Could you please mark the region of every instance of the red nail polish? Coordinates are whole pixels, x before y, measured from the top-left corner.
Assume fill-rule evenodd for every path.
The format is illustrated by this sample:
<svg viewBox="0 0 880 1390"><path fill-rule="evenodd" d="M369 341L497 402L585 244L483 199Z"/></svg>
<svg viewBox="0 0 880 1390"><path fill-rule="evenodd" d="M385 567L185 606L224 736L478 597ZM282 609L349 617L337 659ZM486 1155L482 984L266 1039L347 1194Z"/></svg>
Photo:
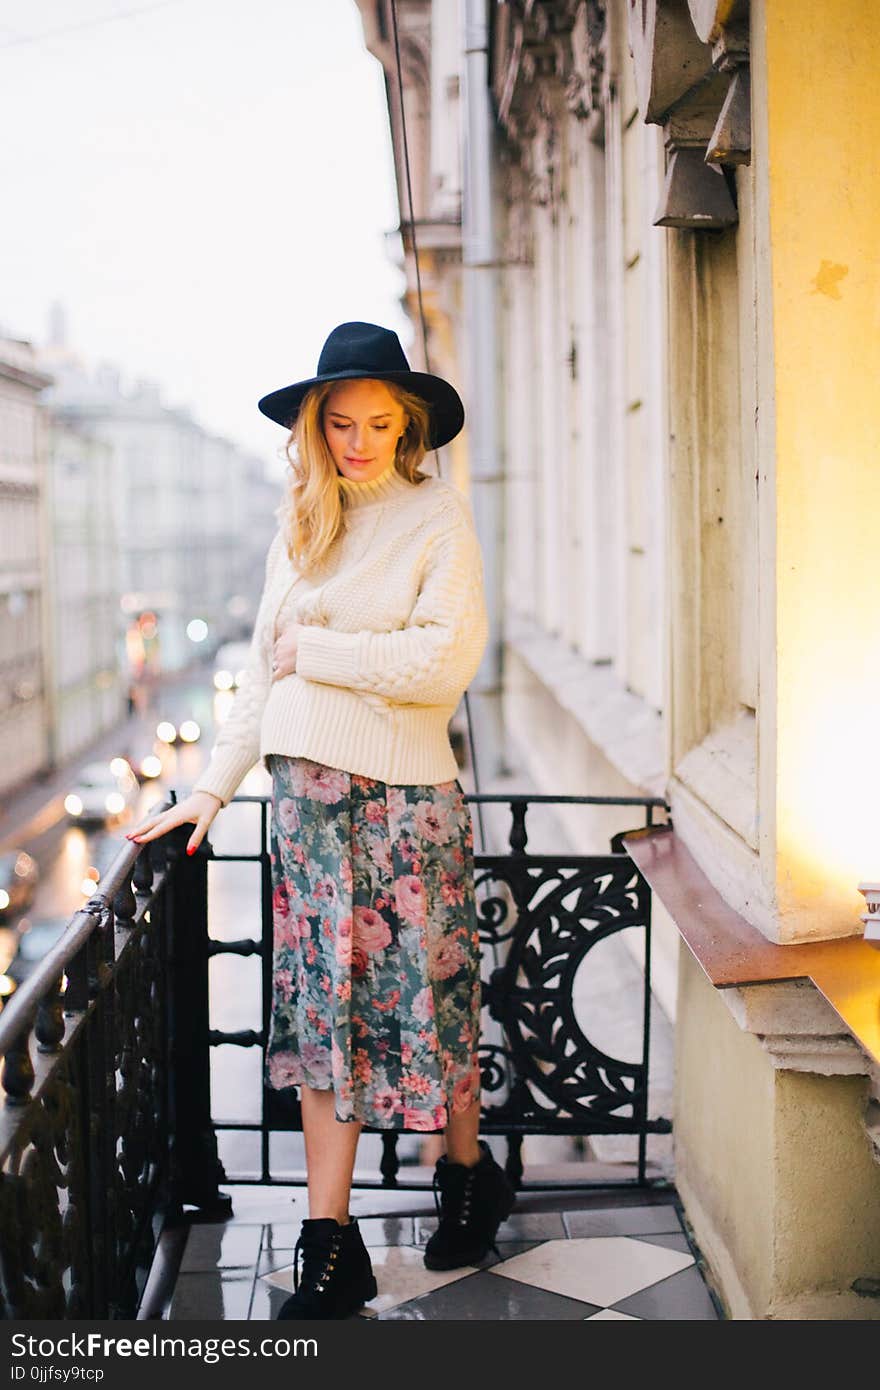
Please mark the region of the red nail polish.
<svg viewBox="0 0 880 1390"><path fill-rule="evenodd" d="M195 852L196 846L188 847L186 851L187 855L191 855Z"/></svg>

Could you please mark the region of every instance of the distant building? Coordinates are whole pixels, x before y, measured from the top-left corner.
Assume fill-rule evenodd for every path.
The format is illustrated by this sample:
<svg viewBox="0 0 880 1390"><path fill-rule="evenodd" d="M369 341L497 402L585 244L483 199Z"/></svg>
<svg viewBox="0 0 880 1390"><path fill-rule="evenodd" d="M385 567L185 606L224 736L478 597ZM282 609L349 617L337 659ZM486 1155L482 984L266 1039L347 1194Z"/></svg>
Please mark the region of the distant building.
<svg viewBox="0 0 880 1390"><path fill-rule="evenodd" d="M40 368L30 343L0 336L0 580L0 795L45 768L49 756L48 659L44 612L46 580L45 489L46 443L45 414L40 395L51 379Z"/></svg>
<svg viewBox="0 0 880 1390"><path fill-rule="evenodd" d="M51 765L63 765L117 724L126 711L128 687L124 645L119 624L119 559L117 535L113 520L113 458L111 446L81 426L58 417L49 422L46 481L48 579L44 609L49 651L50 713L48 735Z"/></svg>
<svg viewBox="0 0 880 1390"><path fill-rule="evenodd" d="M126 390L116 370L106 365L90 373L71 363L61 368L47 399L53 418L103 442L110 452L112 515L118 550L118 631L124 632L145 615L155 615L155 630L142 659L155 674L183 669L200 654L187 631L192 620L201 619L209 626L204 651L241 632L235 606L255 611L254 574L260 573L271 535L272 517L254 534L249 530L245 480L254 474L254 462L235 445L204 430L185 410L165 405L155 384L143 380Z"/></svg>

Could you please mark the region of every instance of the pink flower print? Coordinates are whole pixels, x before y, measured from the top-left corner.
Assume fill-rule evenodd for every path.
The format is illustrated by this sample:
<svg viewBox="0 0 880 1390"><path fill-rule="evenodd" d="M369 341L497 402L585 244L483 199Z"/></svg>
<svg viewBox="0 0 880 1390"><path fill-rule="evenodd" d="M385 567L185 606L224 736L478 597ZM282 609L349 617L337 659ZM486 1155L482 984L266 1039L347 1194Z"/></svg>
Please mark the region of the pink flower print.
<svg viewBox="0 0 880 1390"><path fill-rule="evenodd" d="M386 1086L377 1089L372 1098L372 1108L380 1118L387 1118L401 1109L400 1095L394 1087Z"/></svg>
<svg viewBox="0 0 880 1390"><path fill-rule="evenodd" d="M445 1112L443 1112L443 1119L441 1126L437 1124L435 1111L414 1108L409 1106L404 1106L403 1113L403 1124L406 1129L421 1131L431 1131L442 1126L445 1121Z"/></svg>
<svg viewBox="0 0 880 1390"><path fill-rule="evenodd" d="M422 926L426 920L426 895L423 882L416 875L404 875L395 880L395 899L397 911L403 920L415 926Z"/></svg>
<svg viewBox="0 0 880 1390"><path fill-rule="evenodd" d="M434 1003L432 990L427 986L418 992L412 1000L411 1011L416 1020L420 1022L428 1022L434 1017Z"/></svg>
<svg viewBox="0 0 880 1390"><path fill-rule="evenodd" d="M289 837L293 837L301 828L301 821L298 804L294 798L282 798L277 804L277 820L284 834Z"/></svg>
<svg viewBox="0 0 880 1390"><path fill-rule="evenodd" d="M309 1074L308 1084L313 1086L317 1083L330 1082L332 1078L331 1053L329 1048L315 1043L307 1042L300 1047L300 1056L302 1064Z"/></svg>
<svg viewBox="0 0 880 1390"><path fill-rule="evenodd" d="M375 791L377 785L377 780L362 774L352 774L352 786L368 795Z"/></svg>
<svg viewBox="0 0 880 1390"><path fill-rule="evenodd" d="M411 864L413 860L417 858L418 852L415 847L410 836L404 833L397 841L397 850L398 854L403 861Z"/></svg>
<svg viewBox="0 0 880 1390"><path fill-rule="evenodd" d="M288 920L274 923L273 930L273 940L275 950L290 949L296 946L298 942L298 935Z"/></svg>
<svg viewBox="0 0 880 1390"><path fill-rule="evenodd" d="M404 1066L408 1065L412 1062L413 1054L412 1046L408 1043L401 1043L401 1061Z"/></svg>
<svg viewBox="0 0 880 1390"><path fill-rule="evenodd" d="M440 895L444 904L450 906L462 905L465 900L465 887L461 877L446 870L441 870L440 879Z"/></svg>
<svg viewBox="0 0 880 1390"><path fill-rule="evenodd" d="M392 936L390 928L382 916L370 908L360 905L354 907L354 922L353 931L355 944L371 955L386 948L391 942Z"/></svg>
<svg viewBox="0 0 880 1390"><path fill-rule="evenodd" d="M298 1057L286 1052L277 1052L271 1055L269 1062L269 1071L271 1087L278 1089L288 1086L301 1084L302 1080L301 1066Z"/></svg>
<svg viewBox="0 0 880 1390"><path fill-rule="evenodd" d="M293 990L293 979L292 972L288 969L281 968L275 971L273 978L273 985L276 996L285 1002L290 1000Z"/></svg>
<svg viewBox="0 0 880 1390"><path fill-rule="evenodd" d="M353 868L350 856L342 856L340 867L340 873L341 885L343 892L347 895L351 894L353 887Z"/></svg>
<svg viewBox="0 0 880 1390"><path fill-rule="evenodd" d="M393 865L390 841L385 835L372 837L371 846L371 860L376 867L386 875L391 876L393 869Z"/></svg>
<svg viewBox="0 0 880 1390"><path fill-rule="evenodd" d="M448 979L459 971L465 962L464 951L458 942L449 938L443 938L429 951L429 977L436 979Z"/></svg>
<svg viewBox="0 0 880 1390"><path fill-rule="evenodd" d="M350 914L340 920L337 926L335 945L336 960L340 965L351 966L352 960L352 918Z"/></svg>
<svg viewBox="0 0 880 1390"><path fill-rule="evenodd" d="M433 800L427 799L416 803L413 812L413 822L416 835L432 843L439 844L445 843L450 837L450 817L447 809Z"/></svg>
<svg viewBox="0 0 880 1390"><path fill-rule="evenodd" d="M387 786L386 791L386 803L388 811L389 820L400 821L407 812L407 801L405 791L399 786Z"/></svg>
<svg viewBox="0 0 880 1390"><path fill-rule="evenodd" d="M352 1067L353 1073L356 1079L363 1084L368 1085L372 1079L372 1063L367 1053L362 1049L357 1049L353 1052Z"/></svg>
<svg viewBox="0 0 880 1390"><path fill-rule="evenodd" d="M341 801L347 792L348 774L343 771L315 764L305 766L303 774L303 794L321 803L330 805Z"/></svg>
<svg viewBox="0 0 880 1390"><path fill-rule="evenodd" d="M338 888L334 879L328 875L324 874L317 878L313 890L313 895L316 901L335 905L338 900Z"/></svg>
<svg viewBox="0 0 880 1390"><path fill-rule="evenodd" d="M306 944L305 951L307 964L314 965L317 958L317 947L314 941L309 939Z"/></svg>
<svg viewBox="0 0 880 1390"><path fill-rule="evenodd" d="M367 803L365 810L366 819L372 824L385 824L387 813L386 805L381 800L372 800Z"/></svg>
<svg viewBox="0 0 880 1390"><path fill-rule="evenodd" d="M363 976L367 968L367 954L360 945L353 944L351 952L351 974L355 977Z"/></svg>
<svg viewBox="0 0 880 1390"><path fill-rule="evenodd" d="M345 1068L345 1056L334 1038L331 1041L331 1059L332 1073L334 1080L341 1077Z"/></svg>
<svg viewBox="0 0 880 1390"><path fill-rule="evenodd" d="M382 1012L389 1013L395 1009L400 999L401 991L398 989L391 991L384 1001L375 998L371 1001L374 1008Z"/></svg>
<svg viewBox="0 0 880 1390"><path fill-rule="evenodd" d="M414 1095L419 1095L423 1096L430 1093L431 1087L431 1081L424 1075L417 1073L404 1073L401 1080L401 1085L402 1089Z"/></svg>
<svg viewBox="0 0 880 1390"><path fill-rule="evenodd" d="M285 917L289 914L290 909L289 896L287 885L282 882L277 885L273 892L272 905L273 913L276 918Z"/></svg>

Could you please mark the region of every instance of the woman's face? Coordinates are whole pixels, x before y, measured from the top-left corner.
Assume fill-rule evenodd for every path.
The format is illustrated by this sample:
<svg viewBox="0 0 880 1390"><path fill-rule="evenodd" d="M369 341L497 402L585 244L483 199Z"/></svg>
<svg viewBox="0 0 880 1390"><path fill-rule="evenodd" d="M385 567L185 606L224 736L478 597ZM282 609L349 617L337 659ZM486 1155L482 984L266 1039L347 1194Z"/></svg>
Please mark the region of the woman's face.
<svg viewBox="0 0 880 1390"><path fill-rule="evenodd" d="M323 408L323 431L338 471L351 480L368 481L382 473L393 459L398 440L405 428L406 418L403 410L383 381L371 379L356 379L334 384Z"/></svg>

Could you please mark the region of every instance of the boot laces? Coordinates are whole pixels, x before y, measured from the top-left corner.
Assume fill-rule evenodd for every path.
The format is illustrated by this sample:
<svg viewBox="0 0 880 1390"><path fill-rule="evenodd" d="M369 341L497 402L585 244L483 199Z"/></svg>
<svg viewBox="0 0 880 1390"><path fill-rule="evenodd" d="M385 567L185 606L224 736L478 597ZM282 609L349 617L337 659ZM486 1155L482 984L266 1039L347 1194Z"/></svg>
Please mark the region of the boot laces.
<svg viewBox="0 0 880 1390"><path fill-rule="evenodd" d="M302 1276L303 1290L323 1291L334 1269L343 1233L338 1231L331 1236L329 1249L325 1248L323 1242L315 1243L301 1233L296 1242L294 1250L294 1291L298 1293L300 1286L299 1257L303 1252L303 1267ZM325 1256L322 1266L318 1267L318 1261L322 1252Z"/></svg>
<svg viewBox="0 0 880 1390"><path fill-rule="evenodd" d="M454 1219L459 1226L467 1226L471 1217L471 1207L476 1171L476 1165L468 1168L462 1186L460 1201L460 1208L456 1213L457 1195L451 1189L449 1183L443 1184L440 1171L435 1169L432 1186L436 1213L440 1221Z"/></svg>

